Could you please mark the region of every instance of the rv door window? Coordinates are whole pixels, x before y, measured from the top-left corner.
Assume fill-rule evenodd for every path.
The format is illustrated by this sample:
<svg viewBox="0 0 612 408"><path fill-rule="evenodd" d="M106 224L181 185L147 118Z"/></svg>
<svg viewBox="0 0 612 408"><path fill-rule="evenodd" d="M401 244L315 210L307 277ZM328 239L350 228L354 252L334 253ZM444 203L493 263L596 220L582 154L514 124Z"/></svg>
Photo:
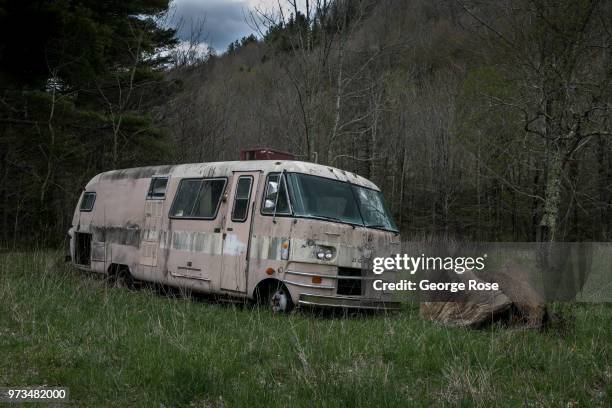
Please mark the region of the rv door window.
<svg viewBox="0 0 612 408"><path fill-rule="evenodd" d="M96 193L94 192L85 192L82 198L80 207L80 211L85 212L87 212L92 211L95 201L96 197Z"/></svg>
<svg viewBox="0 0 612 408"><path fill-rule="evenodd" d="M248 217L248 208L250 199L251 187L253 179L253 176L241 176L238 180L236 187L233 210L232 211L232 221L239 222L245 221Z"/></svg>
<svg viewBox="0 0 612 408"><path fill-rule="evenodd" d="M279 215L286 215L290 214L289 202L286 185L286 180L284 176L281 180L280 174L276 173L274 174L270 174L267 178L263 204L261 213L270 215L274 214Z"/></svg>
<svg viewBox="0 0 612 408"><path fill-rule="evenodd" d="M217 213L225 187L226 179L185 179L181 181L170 212L170 216L174 218L185 218L212 219L216 218Z"/></svg>
<svg viewBox="0 0 612 408"><path fill-rule="evenodd" d="M147 199L165 199L166 190L168 179L167 177L153 177L151 181L147 196Z"/></svg>

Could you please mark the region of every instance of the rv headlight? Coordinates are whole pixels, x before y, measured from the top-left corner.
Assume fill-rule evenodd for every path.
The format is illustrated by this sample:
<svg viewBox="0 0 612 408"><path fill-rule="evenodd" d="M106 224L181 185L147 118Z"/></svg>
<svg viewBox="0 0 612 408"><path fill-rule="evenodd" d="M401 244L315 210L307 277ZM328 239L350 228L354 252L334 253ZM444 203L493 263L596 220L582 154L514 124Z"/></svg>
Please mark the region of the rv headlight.
<svg viewBox="0 0 612 408"><path fill-rule="evenodd" d="M333 259L335 255L335 249L332 247L320 247L316 249L314 254L317 259L322 260L329 261Z"/></svg>

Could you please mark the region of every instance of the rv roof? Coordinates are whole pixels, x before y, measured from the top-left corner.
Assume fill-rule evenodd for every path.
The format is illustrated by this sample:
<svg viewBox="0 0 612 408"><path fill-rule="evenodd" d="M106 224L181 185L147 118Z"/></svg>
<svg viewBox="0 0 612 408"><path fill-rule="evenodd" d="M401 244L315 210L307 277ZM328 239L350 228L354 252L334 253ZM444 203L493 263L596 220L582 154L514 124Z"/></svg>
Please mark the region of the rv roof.
<svg viewBox="0 0 612 408"><path fill-rule="evenodd" d="M350 172L327 166L307 162L275 160L259 160L257 161L232 161L171 165L144 167L109 171L98 175L91 180L88 185L104 180L113 180L147 178L157 175L168 175L181 178L198 177L225 177L236 171L261 171L268 172L277 171L298 172L347 182L378 190L377 186L369 180Z"/></svg>

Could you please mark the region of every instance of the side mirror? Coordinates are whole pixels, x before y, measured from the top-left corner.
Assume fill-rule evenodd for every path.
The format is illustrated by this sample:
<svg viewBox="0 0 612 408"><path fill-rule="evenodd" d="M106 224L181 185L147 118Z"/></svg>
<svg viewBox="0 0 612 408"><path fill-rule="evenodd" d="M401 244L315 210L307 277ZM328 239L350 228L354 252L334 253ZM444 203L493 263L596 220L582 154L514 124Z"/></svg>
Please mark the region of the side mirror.
<svg viewBox="0 0 612 408"><path fill-rule="evenodd" d="M266 199L264 203L264 209L269 210L273 209L275 207L275 203L274 201L270 199Z"/></svg>
<svg viewBox="0 0 612 408"><path fill-rule="evenodd" d="M278 182L274 181L269 181L267 190L267 194L268 196L275 195L278 191L279 190L278 186L279 186Z"/></svg>

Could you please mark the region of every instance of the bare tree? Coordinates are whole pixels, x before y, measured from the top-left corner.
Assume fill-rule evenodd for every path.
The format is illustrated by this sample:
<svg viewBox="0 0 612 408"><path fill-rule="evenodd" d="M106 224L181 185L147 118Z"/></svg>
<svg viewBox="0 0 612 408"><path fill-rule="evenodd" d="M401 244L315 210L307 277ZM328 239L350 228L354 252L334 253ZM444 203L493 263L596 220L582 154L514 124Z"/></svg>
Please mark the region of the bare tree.
<svg viewBox="0 0 612 408"><path fill-rule="evenodd" d="M524 131L538 137L543 141L546 159L544 200L539 228L539 240L552 241L560 240L558 224L563 206L563 180L568 177L568 163L597 137L612 135L603 121L609 111L609 87L612 74L601 61L602 50L609 50L610 38L609 23L600 17L605 14L605 8L600 1L576 2L553 2L546 0L528 0L510 7L504 4L485 6L475 2L469 5L457 2L485 33L491 44L503 53L507 77L518 89L517 96L505 98L491 98L494 102L522 113Z"/></svg>

